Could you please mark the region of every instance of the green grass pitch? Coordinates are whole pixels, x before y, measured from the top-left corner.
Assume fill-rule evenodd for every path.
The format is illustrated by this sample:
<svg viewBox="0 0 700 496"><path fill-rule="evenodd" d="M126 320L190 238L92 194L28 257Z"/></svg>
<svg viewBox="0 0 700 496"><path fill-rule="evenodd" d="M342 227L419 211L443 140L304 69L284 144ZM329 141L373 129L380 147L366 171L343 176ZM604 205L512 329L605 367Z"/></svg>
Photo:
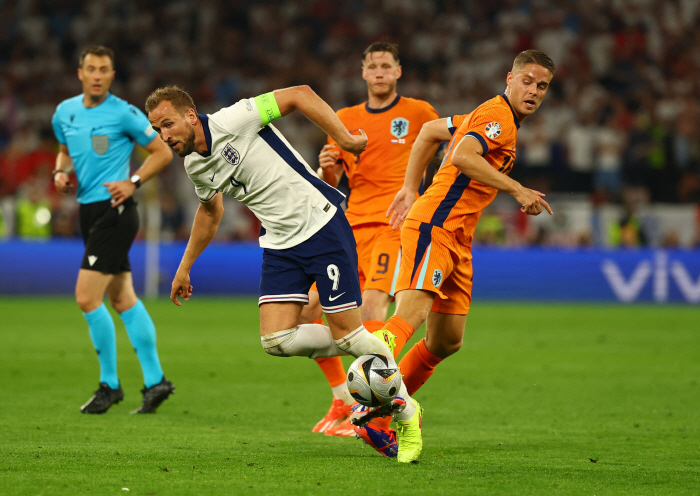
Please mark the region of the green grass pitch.
<svg viewBox="0 0 700 496"><path fill-rule="evenodd" d="M330 392L317 366L309 359L270 357L263 352L259 342L256 300L200 296L177 308L167 300L146 302L158 329L159 349L166 376L176 384L176 392L155 415L133 416L129 412L140 405L142 381L139 366L120 320L116 318L120 376L126 400L103 415L81 415L78 408L98 386L98 365L85 323L72 298L3 298L0 305L0 495L110 494L166 495L327 494L639 495L700 494L700 310L696 307L513 304L474 302L461 352L442 363L429 383L415 396L425 405L424 450L419 464L403 466L381 457L355 439L326 437L309 431L330 405Z"/></svg>

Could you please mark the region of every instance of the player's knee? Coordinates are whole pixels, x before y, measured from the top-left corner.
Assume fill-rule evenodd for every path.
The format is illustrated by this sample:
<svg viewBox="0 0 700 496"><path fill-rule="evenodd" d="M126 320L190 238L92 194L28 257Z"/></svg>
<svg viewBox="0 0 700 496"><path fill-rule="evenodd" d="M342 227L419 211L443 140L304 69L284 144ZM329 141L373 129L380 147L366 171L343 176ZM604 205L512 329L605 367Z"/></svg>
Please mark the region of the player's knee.
<svg viewBox="0 0 700 496"><path fill-rule="evenodd" d="M98 308L102 304L101 300L98 300L89 294L82 293L80 292L76 292L75 297L78 305L82 312L89 313L93 311Z"/></svg>
<svg viewBox="0 0 700 496"><path fill-rule="evenodd" d="M261 336L261 343L265 351L269 354L274 356L287 357L291 356L288 352L288 345L292 339L297 330L297 327Z"/></svg>
<svg viewBox="0 0 700 496"><path fill-rule="evenodd" d="M460 339L450 340L442 340L436 343L432 343L428 344L429 350L435 355L443 359L448 357L454 354L460 350L462 346L463 341L460 337Z"/></svg>

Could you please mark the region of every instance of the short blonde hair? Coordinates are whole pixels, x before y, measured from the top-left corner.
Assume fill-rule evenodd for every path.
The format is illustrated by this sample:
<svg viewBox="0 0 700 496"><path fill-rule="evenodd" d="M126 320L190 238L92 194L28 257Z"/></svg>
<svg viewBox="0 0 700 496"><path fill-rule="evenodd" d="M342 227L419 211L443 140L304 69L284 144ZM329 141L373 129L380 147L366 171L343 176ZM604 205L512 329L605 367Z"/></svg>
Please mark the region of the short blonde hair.
<svg viewBox="0 0 700 496"><path fill-rule="evenodd" d="M522 51L515 59L513 65L513 69L520 68L528 64L537 64L549 70L552 75L555 73L555 65L551 58L543 52L533 49Z"/></svg>

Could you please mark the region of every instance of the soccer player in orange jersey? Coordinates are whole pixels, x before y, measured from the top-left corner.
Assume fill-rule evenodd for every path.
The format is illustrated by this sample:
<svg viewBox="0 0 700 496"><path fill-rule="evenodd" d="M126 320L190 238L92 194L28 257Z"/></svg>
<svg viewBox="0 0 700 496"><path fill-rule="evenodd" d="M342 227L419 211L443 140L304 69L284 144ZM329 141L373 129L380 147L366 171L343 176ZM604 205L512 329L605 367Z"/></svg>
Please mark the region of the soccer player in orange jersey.
<svg viewBox="0 0 700 496"><path fill-rule="evenodd" d="M400 259L400 233L392 229L386 217L386 211L403 183L411 148L423 124L437 118L438 114L428 102L397 95L397 81L401 76L398 47L385 41L371 44L364 52L362 60L362 77L367 82L368 100L361 104L339 110L336 114L349 130L362 128L369 137L367 149L359 156L342 151L330 138L319 155L323 179L333 186L337 185L343 173L347 175L351 191L346 214L354 233L357 245L360 285L363 290L362 319L365 326L370 332L380 330L383 326L394 291L393 287ZM328 380L334 394L334 400L328 413L314 428L314 432L324 432L329 435L354 435L353 426L346 420L350 405L354 401L347 390L345 370L339 357L317 360ZM311 288L309 304L302 314L302 323L312 322L322 316L315 287ZM322 309L326 314L335 310L331 307Z"/></svg>
<svg viewBox="0 0 700 496"><path fill-rule="evenodd" d="M383 328L393 334L403 333L405 328L417 329L427 320L427 336L408 351L399 364L409 393L413 394L426 382L440 362L460 349L471 300L472 280L471 245L475 228L482 211L495 197L499 190L511 194L521 206L523 213L536 216L544 210L552 212L542 193L526 188L508 176L515 162L517 131L521 123L539 107L546 93L555 70L554 62L545 54L535 50L528 50L518 54L508 75L506 92L486 102L467 115L432 121L424 126L412 150L403 187L397 194L387 213L395 229L403 221L401 232L402 259L395 290L399 296L396 313ZM429 189L416 201L416 194L423 171L440 143L451 138L442 166Z"/></svg>

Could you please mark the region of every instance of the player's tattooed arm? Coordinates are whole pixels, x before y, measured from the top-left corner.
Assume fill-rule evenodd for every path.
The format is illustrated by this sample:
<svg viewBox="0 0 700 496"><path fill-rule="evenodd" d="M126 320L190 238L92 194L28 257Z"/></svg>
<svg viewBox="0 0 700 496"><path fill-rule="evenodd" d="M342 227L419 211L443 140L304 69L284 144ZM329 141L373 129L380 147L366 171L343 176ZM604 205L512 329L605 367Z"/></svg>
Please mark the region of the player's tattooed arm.
<svg viewBox="0 0 700 496"><path fill-rule="evenodd" d="M550 215L554 214L545 199L543 193L525 187L505 174L492 167L483 157L484 150L482 144L476 139L470 136L465 136L456 147L451 159L452 164L471 179L506 192L512 195L521 206L521 211L529 215L537 215L545 209Z"/></svg>
<svg viewBox="0 0 700 496"><path fill-rule="evenodd" d="M346 128L328 104L322 99L307 85L274 90L274 96L282 116L286 115L295 110L299 110L310 120L318 126L336 142L340 148L354 154L360 154L367 147L367 137L363 130L359 129L359 135L352 135Z"/></svg>
<svg viewBox="0 0 700 496"><path fill-rule="evenodd" d="M69 154L68 147L63 144L59 144L59 152L56 158L56 163L55 168L52 174L52 178L57 192L61 194L66 194L70 192L72 188L69 176L74 169L72 160Z"/></svg>
<svg viewBox="0 0 700 496"><path fill-rule="evenodd" d="M215 236L224 211L222 195L217 193L209 202L201 202L195 216L189 241L175 276L172 283L170 298L178 307L182 304L177 300L178 296L187 302L192 293L192 287L190 283L190 271L194 262L204 250Z"/></svg>

